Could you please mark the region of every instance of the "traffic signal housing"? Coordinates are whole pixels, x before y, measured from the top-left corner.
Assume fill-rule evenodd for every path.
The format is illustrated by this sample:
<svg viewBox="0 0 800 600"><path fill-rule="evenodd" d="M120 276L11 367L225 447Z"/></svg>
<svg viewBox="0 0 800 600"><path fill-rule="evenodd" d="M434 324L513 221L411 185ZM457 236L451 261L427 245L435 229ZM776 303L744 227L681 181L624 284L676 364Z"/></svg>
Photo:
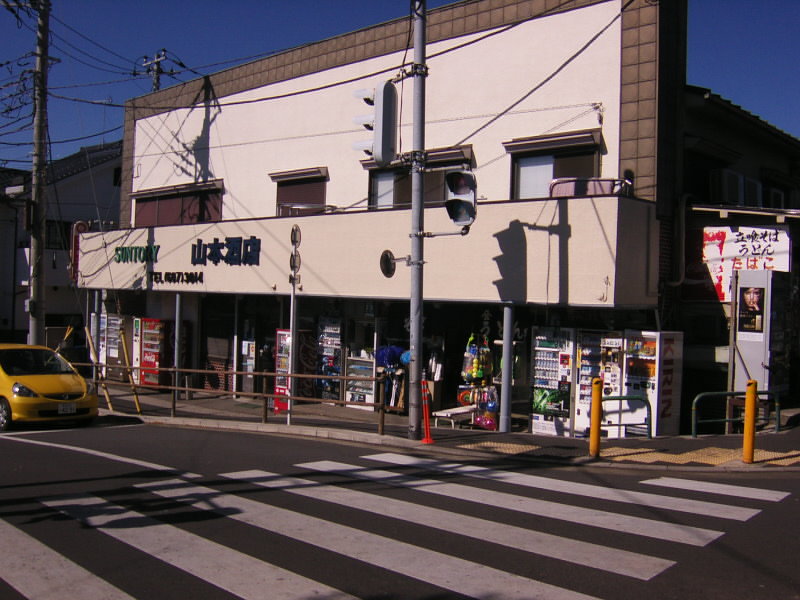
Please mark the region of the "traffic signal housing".
<svg viewBox="0 0 800 600"><path fill-rule="evenodd" d="M445 207L450 218L457 226L468 227L476 220L477 206L476 196L477 186L476 178L471 171L463 170L446 172L445 177L445 182L447 186L447 197L445 201Z"/></svg>
<svg viewBox="0 0 800 600"><path fill-rule="evenodd" d="M397 156L397 132L398 96L396 88L393 82L388 80L381 83L372 90L358 90L354 94L368 104L374 107L373 114L361 116L354 118L354 122L373 132L372 140L354 144L354 148L362 150L371 156L377 165L381 167L388 166Z"/></svg>

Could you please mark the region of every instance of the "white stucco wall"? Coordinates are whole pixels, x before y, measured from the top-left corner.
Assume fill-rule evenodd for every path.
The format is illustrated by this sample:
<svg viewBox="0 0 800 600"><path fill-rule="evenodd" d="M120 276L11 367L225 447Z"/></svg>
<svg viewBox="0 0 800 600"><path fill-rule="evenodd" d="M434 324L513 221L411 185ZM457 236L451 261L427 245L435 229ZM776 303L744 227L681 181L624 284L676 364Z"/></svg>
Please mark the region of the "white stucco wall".
<svg viewBox="0 0 800 600"><path fill-rule="evenodd" d="M510 159L501 143L516 138L598 127L602 109L602 131L609 152L603 157L602 176L617 177L620 40L619 20L565 67L564 63L618 15L619 2L609 2L583 9L529 21L494 36L472 35L427 46L429 75L426 81L426 147L434 148L466 143L474 145L481 196L493 200L509 198ZM287 81L219 99L221 106L178 110L136 121L133 192L209 179L225 180L223 219L275 216L276 185L267 173L321 166L328 167L327 203L346 208L366 199L369 177L358 161L365 156L352 148L352 143L369 138L369 133L352 123L353 117L371 111L367 105L352 96L354 91L395 75L403 55L395 54ZM412 137L412 79L402 84L401 151L409 151ZM244 104L234 104L325 86L359 77L364 78L311 93ZM443 54L445 50L482 37L477 43ZM362 76L384 70L384 76Z"/></svg>
<svg viewBox="0 0 800 600"><path fill-rule="evenodd" d="M369 179L352 144L370 136L351 121L370 109L351 94L395 73L402 56L395 54L219 99L223 106L172 111L136 122L133 192L212 179L224 180L223 223L141 229L83 236L80 285L94 287L276 294L288 294L289 231L294 223L302 226L302 294L340 297L409 298L409 271L401 261L394 279L383 278L377 265L382 251L390 248L399 259L410 253L411 218L409 210L365 211ZM498 235L511 228L518 247L519 302L597 306L655 304L649 285L656 256L648 254L657 235L653 213L638 201L614 197L507 202L511 183L511 158L502 145L512 139L601 127L607 153L602 156L601 177L617 178L619 136L620 2L614 1L526 22L496 34L468 36L428 46L426 148L473 144L480 198L478 218L469 235L434 238L425 241L425 299L498 302ZM327 204L363 211L293 218L274 218L276 186L267 173L323 166L328 168ZM262 242L259 266L191 265L191 247L199 238L208 243L214 238L255 236ZM157 263L113 263L115 246L160 245ZM413 81L402 84L402 151L410 150ZM203 283L151 282L145 271L203 274ZM441 209L427 209L425 230L457 232ZM280 95L350 80L383 70L388 73L277 100ZM626 251L636 258L624 261L624 285L618 285L620 234ZM275 98L236 106L230 103ZM476 43L444 53L471 40Z"/></svg>

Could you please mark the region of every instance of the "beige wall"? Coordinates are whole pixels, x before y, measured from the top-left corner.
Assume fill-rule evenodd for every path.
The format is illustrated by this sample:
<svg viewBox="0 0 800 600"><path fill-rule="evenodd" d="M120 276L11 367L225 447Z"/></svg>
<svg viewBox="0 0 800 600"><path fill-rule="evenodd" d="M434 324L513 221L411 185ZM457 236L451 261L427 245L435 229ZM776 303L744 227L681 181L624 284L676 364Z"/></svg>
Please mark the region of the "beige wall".
<svg viewBox="0 0 800 600"><path fill-rule="evenodd" d="M301 226L301 295L403 299L410 297L409 270L402 259L393 278L387 280L379 270L379 256L388 248L400 260L410 253L410 211L393 210L295 218L277 218L223 223L85 234L80 241L81 287L196 292L233 292L245 294L288 294L292 290L288 281L291 226ZM655 304L655 294L651 295L653 255L647 251L657 238L652 204L624 198L599 197L578 199L499 203L480 205L478 219L469 234L428 238L425 243L424 297L429 300L497 302L501 299L493 282L502 278L495 259L501 252L496 235L510 228L515 231L517 255L523 289L513 300L518 302L599 306ZM191 265L192 244L237 236L262 240L259 266ZM160 245L157 263L116 263L113 259L117 246L144 246L148 244ZM203 283L148 283L146 271L203 273ZM458 233L442 209L426 210L426 231ZM568 217L568 226L562 226L561 217Z"/></svg>
<svg viewBox="0 0 800 600"><path fill-rule="evenodd" d="M429 44L426 107L426 148L447 147L462 143L473 144L481 196L493 201L509 198L511 161L501 143L516 138L602 127L607 152L602 158L602 176L618 177L620 65L620 23L619 19L587 49L558 71L583 45L616 17L620 3L606 2L595 6L532 20L457 50L437 56L440 52L483 36L486 32ZM136 121L133 192L214 179L225 180L223 219L274 217L276 186L267 173L325 166L330 172L326 202L339 207L358 206L368 195L368 175L359 162L365 156L352 148L352 143L369 138L369 133L351 122L354 116L371 112L368 106L352 96L354 91L395 75L403 54L399 52L219 98L220 105L177 110ZM409 152L412 135L412 81L408 79L402 87L401 151ZM312 93L245 104L237 104L359 78L364 78ZM362 76L385 70L384 76Z"/></svg>

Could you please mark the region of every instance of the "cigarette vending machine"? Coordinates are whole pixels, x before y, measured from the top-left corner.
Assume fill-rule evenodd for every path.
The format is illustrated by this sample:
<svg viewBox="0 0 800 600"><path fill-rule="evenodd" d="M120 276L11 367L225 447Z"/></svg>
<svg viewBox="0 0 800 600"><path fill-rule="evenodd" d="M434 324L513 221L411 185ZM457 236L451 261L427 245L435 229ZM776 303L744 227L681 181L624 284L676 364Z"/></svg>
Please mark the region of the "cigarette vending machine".
<svg viewBox="0 0 800 600"><path fill-rule="evenodd" d="M602 331L580 330L577 334L576 370L578 383L575 403L573 433L576 437L584 437L589 435L591 419L592 385L593 379L599 377L602 381L602 396L620 395L622 387L622 361L623 333L615 331Z"/></svg>
<svg viewBox="0 0 800 600"><path fill-rule="evenodd" d="M647 435L647 410L645 402L650 405L652 414L650 435L675 435L679 433L679 425L682 361L682 332L652 332L627 330L623 334L610 332L580 337L581 377L575 430L577 435L588 435L590 423L591 389L591 377L602 377L602 398L617 397L621 399L603 402L602 435L613 439L633 435ZM590 359L597 352L598 361Z"/></svg>

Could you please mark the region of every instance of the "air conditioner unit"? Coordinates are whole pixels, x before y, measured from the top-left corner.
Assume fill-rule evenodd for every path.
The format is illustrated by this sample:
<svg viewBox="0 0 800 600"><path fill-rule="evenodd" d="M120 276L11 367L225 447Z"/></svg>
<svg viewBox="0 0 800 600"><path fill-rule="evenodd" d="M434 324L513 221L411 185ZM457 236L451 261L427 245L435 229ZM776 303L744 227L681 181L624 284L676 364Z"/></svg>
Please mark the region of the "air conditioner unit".
<svg viewBox="0 0 800 600"><path fill-rule="evenodd" d="M779 209L783 209L785 206L785 195L783 190L773 188L769 188L768 195L769 208Z"/></svg>
<svg viewBox="0 0 800 600"><path fill-rule="evenodd" d="M729 169L719 169L711 172L711 189L712 201L719 204L725 204L737 206L742 206L744 203L744 177L739 173Z"/></svg>
<svg viewBox="0 0 800 600"><path fill-rule="evenodd" d="M755 207L763 207L762 184L757 180L749 178L744 179L744 205Z"/></svg>

